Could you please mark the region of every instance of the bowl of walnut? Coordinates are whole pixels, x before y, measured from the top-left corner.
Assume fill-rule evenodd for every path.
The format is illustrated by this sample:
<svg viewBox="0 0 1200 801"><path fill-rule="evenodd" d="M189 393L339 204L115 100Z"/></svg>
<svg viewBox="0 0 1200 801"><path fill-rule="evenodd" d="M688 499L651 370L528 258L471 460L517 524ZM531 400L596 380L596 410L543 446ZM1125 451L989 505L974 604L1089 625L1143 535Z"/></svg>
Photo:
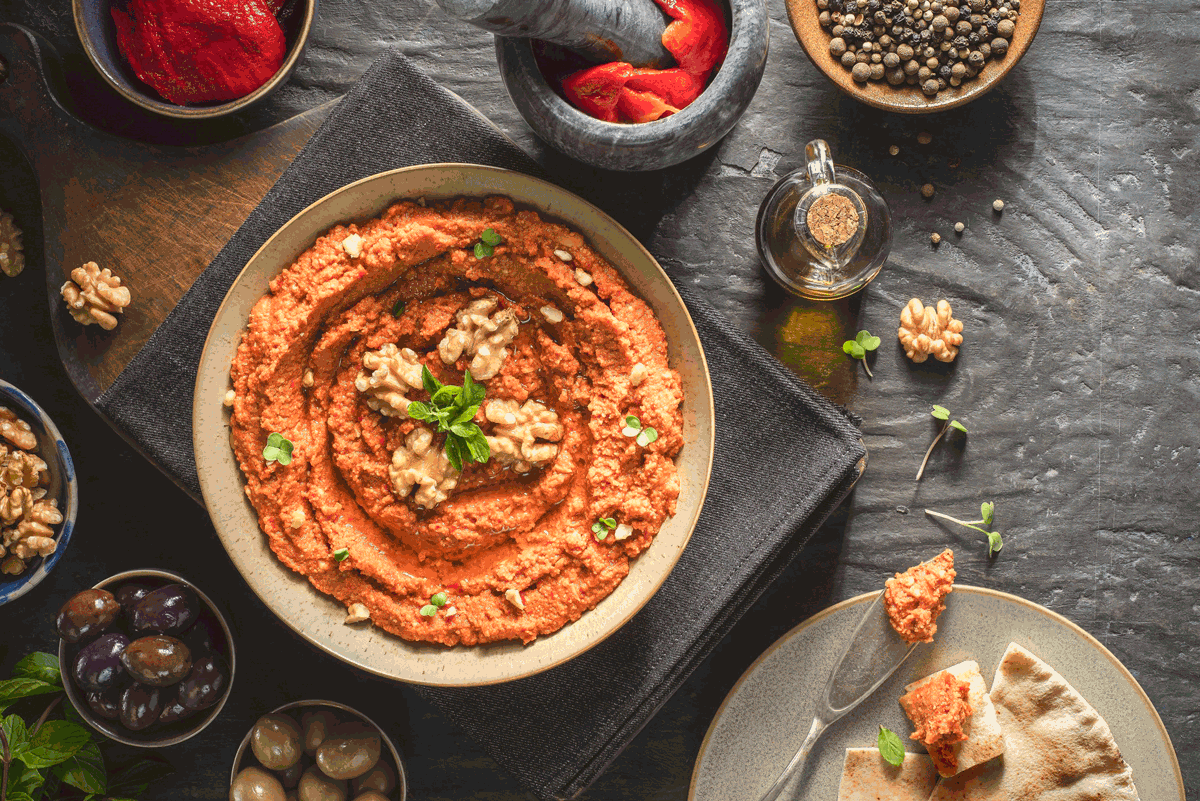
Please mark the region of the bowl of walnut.
<svg viewBox="0 0 1200 801"><path fill-rule="evenodd" d="M0 605L20 598L43 580L62 557L70 540L78 505L77 483L70 454L58 429L46 414L27 394L7 382L0 380Z"/></svg>

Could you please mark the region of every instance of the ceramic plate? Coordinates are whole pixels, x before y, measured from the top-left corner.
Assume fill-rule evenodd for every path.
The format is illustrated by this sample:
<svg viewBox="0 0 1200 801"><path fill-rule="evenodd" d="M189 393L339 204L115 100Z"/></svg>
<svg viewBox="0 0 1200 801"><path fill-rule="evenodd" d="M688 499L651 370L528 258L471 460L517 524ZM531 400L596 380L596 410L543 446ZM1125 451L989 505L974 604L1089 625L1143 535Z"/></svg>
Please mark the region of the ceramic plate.
<svg viewBox="0 0 1200 801"><path fill-rule="evenodd" d="M904 684L967 659L976 660L989 686L997 664L1010 642L1017 642L1054 668L1091 703L1109 725L1143 799L1185 801L1181 772L1170 739L1149 699L1128 670L1092 636L1062 616L1016 596L977 587L956 585L938 622L934 644L919 647L894 675L857 709L830 727L811 753L806 778L787 787L781 799L836 800L845 751L849 747L874 747L880 724L906 737L912 730L898 702ZM703 742L693 774L689 797L694 801L756 801L771 785L803 740L827 678L852 631L877 593L869 593L838 604L801 623L769 648L738 681L721 706ZM907 751L922 750L908 740Z"/></svg>
<svg viewBox="0 0 1200 801"><path fill-rule="evenodd" d="M711 385L702 347L686 307L661 267L628 231L591 204L555 185L514 172L476 165L439 164L400 169L363 179L336 191L299 213L263 245L236 279L214 319L200 362L194 396L193 434L198 473L204 499L223 545L250 587L283 622L319 648L361 669L407 682L443 686L465 686L495 683L530 675L577 656L617 630L649 600L675 565L693 530L707 490L714 444L714 417ZM278 563L259 529L256 514L243 493L243 479L230 447L227 414L221 402L229 386L228 370L253 305L267 290L268 282L334 224L377 217L396 199L432 199L503 194L579 231L654 310L667 335L671 364L683 377L684 447L677 459L682 486L677 509L613 594L572 624L527 646L515 643L453 648L408 642L375 628L344 626L345 606L313 589L307 580Z"/></svg>

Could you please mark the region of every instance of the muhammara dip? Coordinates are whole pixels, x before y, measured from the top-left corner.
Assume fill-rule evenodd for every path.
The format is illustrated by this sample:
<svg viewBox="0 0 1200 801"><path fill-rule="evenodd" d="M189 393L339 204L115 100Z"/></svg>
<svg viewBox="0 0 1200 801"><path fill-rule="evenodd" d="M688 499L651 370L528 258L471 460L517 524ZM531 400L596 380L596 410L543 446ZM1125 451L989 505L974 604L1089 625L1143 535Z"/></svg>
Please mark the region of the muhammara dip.
<svg viewBox="0 0 1200 801"><path fill-rule="evenodd" d="M910 643L931 642L937 629L936 619L945 608L943 601L946 595L950 593L956 575L952 550L947 549L933 559L917 565L887 580L884 593L884 603L891 625L904 640Z"/></svg>
<svg viewBox="0 0 1200 801"><path fill-rule="evenodd" d="M681 379L667 364L667 340L652 311L578 235L500 197L438 205L395 203L380 219L330 230L271 282L269 292L256 304L233 363L232 442L261 526L280 561L347 605L364 604L374 624L409 640L472 644L511 639L529 642L574 620L612 592L676 506L680 483L672 460L682 447ZM484 464L464 459L459 471L436 424L409 415L431 405L422 368L446 386L462 387L467 370L486 395L469 424L479 425L490 453ZM290 460L263 458L272 433L291 443Z"/></svg>

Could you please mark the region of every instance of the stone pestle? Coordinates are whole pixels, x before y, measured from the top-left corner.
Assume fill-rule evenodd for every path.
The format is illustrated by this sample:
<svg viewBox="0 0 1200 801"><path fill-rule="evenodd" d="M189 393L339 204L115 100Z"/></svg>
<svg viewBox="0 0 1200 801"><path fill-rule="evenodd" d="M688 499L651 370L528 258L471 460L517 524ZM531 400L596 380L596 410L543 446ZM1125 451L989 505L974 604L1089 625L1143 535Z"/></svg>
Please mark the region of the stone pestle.
<svg viewBox="0 0 1200 801"><path fill-rule="evenodd" d="M661 37L669 20L652 0L437 0L440 6L451 15L500 36L536 38L564 46L600 62L619 60L641 67L670 67L674 60L662 45Z"/></svg>

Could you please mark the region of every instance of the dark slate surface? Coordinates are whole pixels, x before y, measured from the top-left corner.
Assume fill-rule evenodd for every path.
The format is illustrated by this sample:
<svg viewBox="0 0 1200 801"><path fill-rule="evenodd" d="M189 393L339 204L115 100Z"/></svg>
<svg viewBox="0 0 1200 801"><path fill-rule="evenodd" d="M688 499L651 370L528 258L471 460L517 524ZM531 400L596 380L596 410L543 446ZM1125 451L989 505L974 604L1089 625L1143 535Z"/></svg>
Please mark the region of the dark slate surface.
<svg viewBox="0 0 1200 801"><path fill-rule="evenodd" d="M630 226L681 282L691 284L829 395L863 416L871 464L851 501L585 797L682 800L702 737L724 694L756 654L795 623L832 602L876 587L882 576L950 544L957 549L961 581L1014 592L1066 615L1100 639L1130 668L1159 708L1179 754L1189 795L1200 795L1200 543L1197 538L1200 275L1200 8L1194 0L1054 1L1029 54L995 92L966 108L922 120L878 112L842 97L805 59L788 28L781 2L772 2L772 51L762 88L740 125L715 151L671 171L633 178L593 172L547 152L516 114L495 73L491 37L453 23L431 2L323 0L311 49L293 79L267 106L231 122L187 133L146 124L102 88L75 41L67 0L0 0L0 19L16 19L52 37L64 52L80 114L95 123L145 138L202 141L264 126L340 94L383 47L399 47L437 80L472 102L559 176ZM235 744L259 712L291 698L329 696L380 712L408 757L414 799L526 799L518 785L411 691L351 672L305 646L269 617L224 557L203 513L103 426L73 393L55 358L35 258L26 277L0 283L0 375L30 391L53 415L77 454L87 518L53 579L0 614L0 668L33 647L50 648L52 611L77 587L136 564L180 568L225 602L239 631L243 658L231 705L202 739L165 752L181 771L149 797L219 799ZM800 165L804 142L818 135L830 141L837 159L876 177L893 211L897 243L884 273L859 299L826 307L791 301L766 280L753 255L752 224L758 203L776 177ZM954 366L909 366L892 336L900 307L912 296L949 299L966 326L967 343ZM0 142L0 207L14 209L35 255L41 248L34 188L11 148ZM981 499L994 499L1007 548L991 563L980 540L923 520L922 506L970 516ZM947 406L972 429L968 441L939 447L920 486L911 477L934 430L926 409L933 401ZM846 327L885 334L870 382L839 353ZM939 190L929 202L915 191L928 180ZM916 144L921 129L935 134L931 147ZM990 211L997 196L1008 204L1002 216ZM933 250L927 235L936 228L944 241ZM957 219L968 226L960 239L951 230Z"/></svg>

